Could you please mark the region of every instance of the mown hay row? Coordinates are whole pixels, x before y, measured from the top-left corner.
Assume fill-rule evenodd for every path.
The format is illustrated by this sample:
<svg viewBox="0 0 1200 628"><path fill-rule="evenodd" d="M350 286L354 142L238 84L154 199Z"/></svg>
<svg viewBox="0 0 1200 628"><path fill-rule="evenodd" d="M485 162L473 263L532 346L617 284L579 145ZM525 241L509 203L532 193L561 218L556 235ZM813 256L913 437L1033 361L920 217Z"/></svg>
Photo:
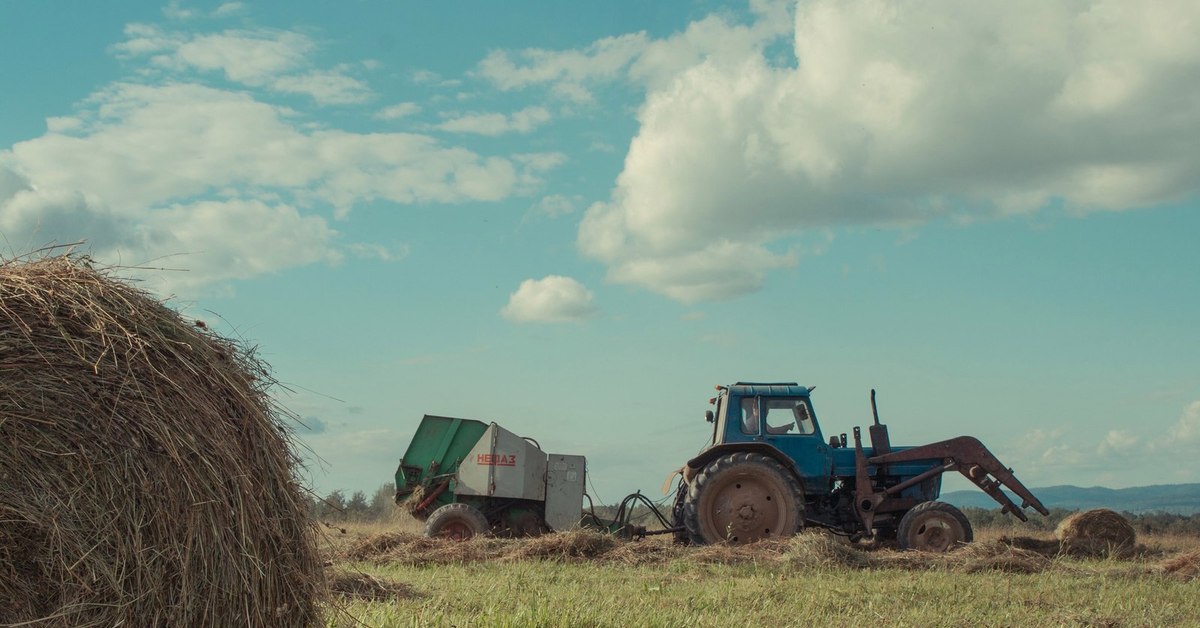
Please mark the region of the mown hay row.
<svg viewBox="0 0 1200 628"><path fill-rule="evenodd" d="M408 585L387 579L356 571L339 570L332 573L328 579L329 590L333 595L347 598L372 601L390 601L400 599L406 599L419 597L418 593Z"/></svg>
<svg viewBox="0 0 1200 628"><path fill-rule="evenodd" d="M92 268L86 259L58 257L40 260L0 262L0 526L0 624L41 621L38 625L81 626L300 626L318 623L325 579L295 472L298 464L281 411L266 394L272 382L265 365L246 350L196 324L187 324L177 313L137 289Z"/></svg>
<svg viewBox="0 0 1200 628"><path fill-rule="evenodd" d="M577 530L527 539L476 538L463 542L431 538L405 533L388 533L367 538L343 550L334 558L347 561L400 564L422 566L536 559L573 562L592 561L604 564L643 565L684 561L697 564L744 565L750 564L783 565L793 569L866 569L885 568L909 570L939 569L967 573L994 571L1013 573L1039 573L1054 567L1055 561L1040 553L998 541L973 543L946 554L936 554L878 549L872 551L821 531L805 532L787 540L774 540L744 545L712 545L689 547L675 545L664 539L623 541L595 531Z"/></svg>
<svg viewBox="0 0 1200 628"><path fill-rule="evenodd" d="M1200 578L1200 549L1194 549L1194 550L1183 552L1162 562L1158 567L1162 572L1174 578L1185 581L1189 581Z"/></svg>

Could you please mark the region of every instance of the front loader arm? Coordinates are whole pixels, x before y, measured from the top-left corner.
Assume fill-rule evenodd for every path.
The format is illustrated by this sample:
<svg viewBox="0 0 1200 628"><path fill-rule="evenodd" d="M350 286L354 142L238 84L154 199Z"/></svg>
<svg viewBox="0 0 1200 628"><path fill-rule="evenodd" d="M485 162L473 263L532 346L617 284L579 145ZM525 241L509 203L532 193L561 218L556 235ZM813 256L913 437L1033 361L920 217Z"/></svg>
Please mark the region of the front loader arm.
<svg viewBox="0 0 1200 628"><path fill-rule="evenodd" d="M888 494L896 494L914 484L947 471L956 470L999 503L1004 513L1012 513L1024 522L1028 520L1023 508L1032 507L1044 516L1049 516L1049 511L978 439L967 436L961 436L956 438L872 457L865 461L873 466L904 462L941 459L944 465L887 490ZM1022 499L1021 507L1017 507L999 487L1006 487Z"/></svg>

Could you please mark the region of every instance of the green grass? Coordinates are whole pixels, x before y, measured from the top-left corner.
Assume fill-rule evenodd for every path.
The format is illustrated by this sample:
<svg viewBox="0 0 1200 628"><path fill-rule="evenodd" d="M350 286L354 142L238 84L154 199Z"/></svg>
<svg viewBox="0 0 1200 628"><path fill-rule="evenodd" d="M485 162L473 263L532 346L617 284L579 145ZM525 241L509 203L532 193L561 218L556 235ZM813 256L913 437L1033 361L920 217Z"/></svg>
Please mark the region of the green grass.
<svg viewBox="0 0 1200 628"><path fill-rule="evenodd" d="M344 566L412 586L413 597L383 602L345 601L329 612L329 626L464 626L473 625L516 626L787 626L1177 626L1200 625L1200 580L1185 582L1154 573L1149 563L1110 560L1088 561L1060 558L1045 572L1033 574L990 572L968 574L936 567L927 570L827 568L795 570L785 560L735 565L697 563L685 557L658 564L630 566L609 562L564 562L537 560L423 566L353 563Z"/></svg>

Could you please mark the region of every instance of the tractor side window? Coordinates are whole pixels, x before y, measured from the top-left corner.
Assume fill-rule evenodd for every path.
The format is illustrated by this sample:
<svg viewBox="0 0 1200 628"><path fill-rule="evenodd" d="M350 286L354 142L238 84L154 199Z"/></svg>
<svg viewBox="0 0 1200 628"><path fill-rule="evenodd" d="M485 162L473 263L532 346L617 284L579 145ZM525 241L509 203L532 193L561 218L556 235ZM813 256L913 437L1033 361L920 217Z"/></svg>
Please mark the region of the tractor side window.
<svg viewBox="0 0 1200 628"><path fill-rule="evenodd" d="M757 398L741 398L741 411L742 415L741 426L741 431L745 434L759 434L759 419Z"/></svg>

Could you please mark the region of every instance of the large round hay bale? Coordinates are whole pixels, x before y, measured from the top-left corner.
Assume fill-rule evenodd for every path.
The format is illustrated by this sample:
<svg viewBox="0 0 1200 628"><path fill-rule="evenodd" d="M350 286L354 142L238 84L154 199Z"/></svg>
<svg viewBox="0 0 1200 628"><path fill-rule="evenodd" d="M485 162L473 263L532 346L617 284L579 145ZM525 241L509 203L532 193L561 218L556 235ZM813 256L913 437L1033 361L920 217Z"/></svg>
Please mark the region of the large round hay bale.
<svg viewBox="0 0 1200 628"><path fill-rule="evenodd" d="M295 473L298 466L281 413L264 391L271 382L264 365L248 352L192 323L142 292L93 269L85 260L60 257L30 262L0 262L0 624L30 622L40 626L306 626L320 621L318 602L324 588L322 566Z"/></svg>
<svg viewBox="0 0 1200 628"><path fill-rule="evenodd" d="M1056 528L1055 535L1062 544L1062 550L1069 554L1098 556L1109 555L1121 555L1132 551L1136 542L1136 533L1133 527L1123 516L1109 509L1095 509L1074 513L1064 518Z"/></svg>

